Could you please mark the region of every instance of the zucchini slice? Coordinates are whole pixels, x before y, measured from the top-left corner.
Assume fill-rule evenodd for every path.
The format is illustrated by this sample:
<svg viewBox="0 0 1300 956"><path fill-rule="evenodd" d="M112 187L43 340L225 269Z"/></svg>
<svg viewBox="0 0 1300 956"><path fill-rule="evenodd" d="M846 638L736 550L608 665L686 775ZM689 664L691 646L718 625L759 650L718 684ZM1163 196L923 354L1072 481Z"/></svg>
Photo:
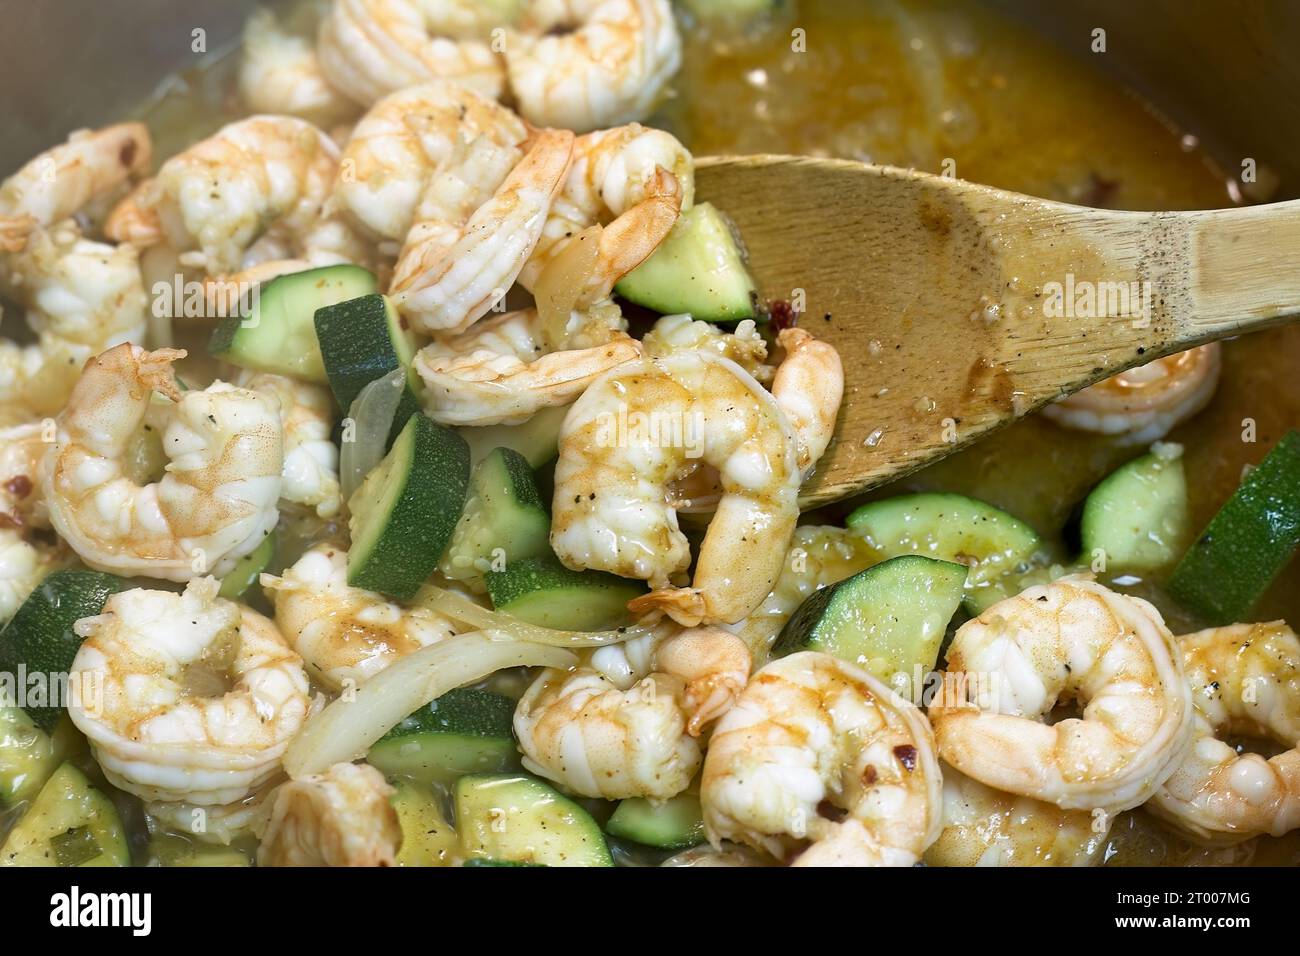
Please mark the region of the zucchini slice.
<svg viewBox="0 0 1300 956"><path fill-rule="evenodd" d="M423 384L412 367L416 349L414 338L387 296L375 293L320 308L315 312L314 324L329 385L341 409L346 412L366 385L399 368L407 370L406 387L394 418L392 432L394 437L405 424L406 420L420 408L418 396Z"/></svg>
<svg viewBox="0 0 1300 956"><path fill-rule="evenodd" d="M433 782L449 783L468 773L495 773L517 768L519 758L512 727L516 702L509 697L483 690L460 688L448 692L401 721L371 747L366 760L387 776L407 778L426 786Z"/></svg>
<svg viewBox="0 0 1300 956"><path fill-rule="evenodd" d="M366 477L349 502L352 545L348 557L348 584L404 600L410 600L434 570L450 539L465 503L470 469L468 447L461 436L438 425L420 412L411 416L386 456Z"/></svg>
<svg viewBox="0 0 1300 956"><path fill-rule="evenodd" d="M612 866L613 862L602 831L590 814L576 803L535 778L522 775L474 776L461 777L455 792L457 825L462 851L466 857L517 863L572 867L591 866Z"/></svg>
<svg viewBox="0 0 1300 956"><path fill-rule="evenodd" d="M526 422L518 425L500 425L456 428L469 444L472 462L477 463L498 447L505 447L517 452L525 458L533 468L539 468L556 458L558 451L558 438L570 406L554 406L541 409Z"/></svg>
<svg viewBox="0 0 1300 956"><path fill-rule="evenodd" d="M536 625L564 630L600 630L618 626L628 618L627 603L647 591L643 583L597 571L574 571L564 566L553 553L508 563L503 571L488 571L484 577L495 609Z"/></svg>
<svg viewBox="0 0 1300 956"><path fill-rule="evenodd" d="M820 650L857 665L889 684L900 673L911 679L919 666L922 677L934 668L949 622L962 602L967 572L966 566L911 554L882 562L810 595L791 616L773 646L774 657L805 650Z"/></svg>
<svg viewBox="0 0 1300 956"><path fill-rule="evenodd" d="M1243 620L1300 545L1300 431L1289 431L1248 475L1181 559L1170 580L1168 588L1177 601L1212 625L1223 625Z"/></svg>
<svg viewBox="0 0 1300 956"><path fill-rule="evenodd" d="M20 607L0 633L0 672L48 675L67 675L83 639L74 633L73 624L82 618L100 614L109 596L125 588L126 582L108 573L74 569L60 569L49 574ZM59 706L24 706L38 727L48 733L53 731L65 709L61 701Z"/></svg>
<svg viewBox="0 0 1300 956"><path fill-rule="evenodd" d="M702 202L683 213L659 247L639 266L616 284L615 290L622 298L664 314L689 313L696 319L718 322L733 322L756 317L757 289L745 265L742 250L731 225L717 209L707 202Z"/></svg>
<svg viewBox="0 0 1300 956"><path fill-rule="evenodd" d="M449 865L457 850L459 843L456 832L446 820L432 792L406 781L395 781L396 791L390 799L397 814L402 832L402 843L396 858L396 865L408 867L433 867Z"/></svg>
<svg viewBox="0 0 1300 956"><path fill-rule="evenodd" d="M240 600L249 589L258 582L261 573L266 570L275 554L276 542L274 531L271 531L253 551L238 560L232 570L221 579L219 596L231 600Z"/></svg>
<svg viewBox="0 0 1300 956"><path fill-rule="evenodd" d="M48 780L31 806L9 834L0 852L0 866L130 866L130 858L125 832L115 807L106 796L91 786L84 774L69 763L64 763Z"/></svg>
<svg viewBox="0 0 1300 956"><path fill-rule="evenodd" d="M11 807L20 802L30 800L36 795L62 762L63 756L58 753L50 735L41 730L21 708L5 704L0 706L0 807Z"/></svg>
<svg viewBox="0 0 1300 956"><path fill-rule="evenodd" d="M669 850L684 849L704 843L706 839L699 796L690 792L680 794L656 804L644 798L629 798L621 801L607 822L606 829L609 834L644 845Z"/></svg>
<svg viewBox="0 0 1300 956"><path fill-rule="evenodd" d="M1156 444L1150 452L1122 466L1097 485L1085 501L1080 526L1083 553L1081 561L1088 563L1099 550L1105 557L1107 571L1150 572L1172 565L1187 540L1190 520L1186 481L1182 460L1182 447L1174 444Z"/></svg>
<svg viewBox="0 0 1300 956"><path fill-rule="evenodd" d="M249 314L227 317L214 329L209 342L209 353L243 368L285 375L324 385L327 379L314 324L316 309L375 292L377 287L374 275L357 265L341 264L306 270L277 277L261 285Z"/></svg>
<svg viewBox="0 0 1300 956"><path fill-rule="evenodd" d="M1040 537L1024 522L987 503L955 493L930 492L896 496L866 504L853 511L846 520L847 527L865 534L869 545L887 557L914 554L967 565L967 607L980 607L981 590L989 588L999 577L1015 571L1029 560L1041 545Z"/></svg>
<svg viewBox="0 0 1300 956"><path fill-rule="evenodd" d="M522 455L507 448L496 448L476 465L471 476L468 500L438 569L449 579L471 582L481 590L484 586L483 574L491 570L504 570L508 563L549 553L550 519L538 489L532 468Z"/></svg>

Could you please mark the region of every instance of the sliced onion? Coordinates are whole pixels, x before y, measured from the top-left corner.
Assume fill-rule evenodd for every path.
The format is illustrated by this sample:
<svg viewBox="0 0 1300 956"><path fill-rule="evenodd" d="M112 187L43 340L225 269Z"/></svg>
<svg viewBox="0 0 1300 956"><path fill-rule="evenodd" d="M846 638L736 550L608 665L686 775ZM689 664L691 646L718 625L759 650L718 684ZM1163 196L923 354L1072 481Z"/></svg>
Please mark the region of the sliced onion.
<svg viewBox="0 0 1300 956"><path fill-rule="evenodd" d="M309 720L286 751L283 762L286 771L294 778L323 772L338 762L349 762L365 755L371 746L403 718L451 690L482 679L497 671L516 666L574 667L577 657L562 649L517 641L493 632L475 632L459 635L425 647L395 662L357 689L353 698L340 697Z"/></svg>
<svg viewBox="0 0 1300 956"><path fill-rule="evenodd" d="M451 619L477 629L498 631L512 639L548 646L578 648L597 647L625 642L657 632L666 626L671 626L671 622L662 621L653 625L637 624L622 628L599 631L575 631L555 629L532 624L507 614L482 607L462 594L434 585L424 585L414 600L417 604Z"/></svg>
<svg viewBox="0 0 1300 956"><path fill-rule="evenodd" d="M364 386L347 413L351 423L351 436L345 433L340 452L340 481L343 500L348 500L370 471L382 460L387 448L387 440L406 385L406 371L400 367Z"/></svg>
<svg viewBox="0 0 1300 956"><path fill-rule="evenodd" d="M599 244L604 229L598 225L593 225L567 241L540 273L533 288L544 343L551 351L562 347L571 314L595 272L598 259Z"/></svg>

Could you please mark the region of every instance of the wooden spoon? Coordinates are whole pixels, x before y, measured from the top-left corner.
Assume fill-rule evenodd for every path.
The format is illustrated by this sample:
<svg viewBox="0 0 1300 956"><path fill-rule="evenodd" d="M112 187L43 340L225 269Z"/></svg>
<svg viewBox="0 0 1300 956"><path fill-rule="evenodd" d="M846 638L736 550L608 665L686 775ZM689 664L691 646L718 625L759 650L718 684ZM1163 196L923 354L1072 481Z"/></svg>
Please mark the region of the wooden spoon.
<svg viewBox="0 0 1300 956"><path fill-rule="evenodd" d="M845 366L846 388L837 436L804 490L805 508L842 498L909 473L1052 401L1123 370L1206 342L1280 323L1300 311L1300 201L1236 209L1188 212L1131 212L1100 210L1053 202L914 171L835 160L763 155L701 159L697 171L697 193L733 217L742 233L762 295L791 301L801 313L799 324L836 345Z"/></svg>

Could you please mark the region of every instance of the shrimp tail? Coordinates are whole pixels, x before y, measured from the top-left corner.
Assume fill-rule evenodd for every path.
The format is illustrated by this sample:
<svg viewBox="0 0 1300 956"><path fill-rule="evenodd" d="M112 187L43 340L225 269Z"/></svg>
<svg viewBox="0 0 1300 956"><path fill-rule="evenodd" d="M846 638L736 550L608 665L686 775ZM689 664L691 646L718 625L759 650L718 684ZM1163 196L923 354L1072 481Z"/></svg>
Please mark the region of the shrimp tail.
<svg viewBox="0 0 1300 956"><path fill-rule="evenodd" d="M658 616L666 613L675 622L685 627L692 628L701 625L707 615L706 597L696 588L665 588L654 590L649 593L633 599L627 605L629 612L638 616Z"/></svg>
<svg viewBox="0 0 1300 956"><path fill-rule="evenodd" d="M138 360L138 381L151 389L164 395L173 401L179 402L182 396L177 385L172 363L186 357L188 353L185 349L163 348L142 354Z"/></svg>

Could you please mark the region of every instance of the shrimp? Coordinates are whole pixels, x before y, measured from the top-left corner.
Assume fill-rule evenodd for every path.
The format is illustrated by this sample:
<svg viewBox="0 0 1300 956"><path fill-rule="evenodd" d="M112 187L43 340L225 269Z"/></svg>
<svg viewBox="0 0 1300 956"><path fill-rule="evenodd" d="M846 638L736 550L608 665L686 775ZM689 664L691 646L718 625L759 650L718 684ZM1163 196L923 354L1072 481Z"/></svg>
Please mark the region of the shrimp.
<svg viewBox="0 0 1300 956"><path fill-rule="evenodd" d="M297 116L324 128L346 121L358 112L356 104L333 87L326 78L313 45L308 40L284 31L271 10L259 9L251 15L245 25L239 81L240 93L251 112Z"/></svg>
<svg viewBox="0 0 1300 956"><path fill-rule="evenodd" d="M515 709L514 726L527 769L586 796L614 799L638 796L664 800L685 790L701 764L701 749L697 741L706 726L726 713L749 678L751 659L746 645L733 635L716 627L651 634L623 646L614 645L594 652L588 665L569 672L546 670L532 684Z"/></svg>
<svg viewBox="0 0 1300 956"><path fill-rule="evenodd" d="M943 759L963 773L997 789L1056 804L1063 809L1103 809L1112 814L1135 807L1151 797L1185 757L1192 733L1191 697L1173 639L1161 616L1148 602L1111 591L1083 576L1067 576L1049 584L1034 586L997 603L959 629L947 653L948 686L959 689L932 704L929 711ZM1082 708L1082 716L1047 723L1056 705L1075 700ZM963 675L988 675L994 682L952 680ZM977 687L977 700L966 700Z"/></svg>
<svg viewBox="0 0 1300 956"><path fill-rule="evenodd" d="M1300 641L1284 621L1213 628L1178 638L1196 712L1196 731L1188 756L1146 807L1198 841L1214 844L1238 842L1263 833L1278 836L1300 827ZM1218 738L1231 734L1271 739L1288 749L1270 758L1241 750Z"/></svg>
<svg viewBox="0 0 1300 956"><path fill-rule="evenodd" d="M794 855L794 865L910 866L940 834L942 819L941 775L931 730L920 710L859 668L820 652L800 652L767 664L754 675L736 703L716 726L705 760L700 795L706 833L716 848L724 839L742 843L785 861Z"/></svg>
<svg viewBox="0 0 1300 956"><path fill-rule="evenodd" d="M785 350L786 356L777 369L772 386L773 396L789 418L799 442L799 466L805 476L809 476L830 443L843 394L844 376L841 360L835 347L816 339L809 333L799 328L787 328L777 334L778 345Z"/></svg>
<svg viewBox="0 0 1300 956"><path fill-rule="evenodd" d="M390 798L396 792L376 769L366 764L337 763L322 774L310 775L281 784L270 796L265 820L258 825L260 841L257 858L258 866L393 866L403 838L400 823Z"/></svg>
<svg viewBox="0 0 1300 956"><path fill-rule="evenodd" d="M112 192L149 168L152 161L152 142L147 128L143 123L133 122L114 125L92 131L84 130L73 133L65 143L42 153L0 184L0 223L7 235L25 219L41 227L49 227L80 212L93 200ZM14 251L12 239L6 251Z"/></svg>
<svg viewBox="0 0 1300 956"><path fill-rule="evenodd" d="M335 196L351 218L366 233L382 240L403 241L417 220L417 212L436 176L454 160L458 142L483 137L500 147L514 149L528 137L527 127L513 112L489 98L452 82L438 81L399 90L376 102L357 125L343 150ZM518 153L510 153L510 167L518 160ZM491 185L488 195L499 185L499 180Z"/></svg>
<svg viewBox="0 0 1300 956"><path fill-rule="evenodd" d="M519 30L508 32L504 55L511 88L523 116L532 123L585 131L646 118L681 63L681 42L669 0L531 0Z"/></svg>
<svg viewBox="0 0 1300 956"><path fill-rule="evenodd" d="M150 801L144 807L150 818L170 830L191 837L200 842L227 846L241 837L253 834L260 817L265 813L264 806L266 798L272 790L275 779L274 775L270 781L241 800L222 805L202 806L184 801Z"/></svg>
<svg viewBox="0 0 1300 956"><path fill-rule="evenodd" d="M279 577L263 573L260 584L272 593L276 622L294 649L301 654L312 677L333 691L359 685L404 655L456 634L450 621L423 607L404 607L376 593L347 585L347 550L327 543L316 544Z"/></svg>
<svg viewBox="0 0 1300 956"><path fill-rule="evenodd" d="M283 462L280 504L308 509L324 520L337 517L343 507L338 471L338 449L330 437L334 419L332 396L326 388L275 374L244 372L237 378L236 385L274 398L278 401L283 439Z"/></svg>
<svg viewBox="0 0 1300 956"><path fill-rule="evenodd" d="M641 340L647 356L656 358L687 351L711 351L734 362L765 386L772 381L774 369L765 363L768 355L767 345L753 320L742 320L730 331L724 331L713 323L695 320L688 314L661 316Z"/></svg>
<svg viewBox="0 0 1300 956"><path fill-rule="evenodd" d="M260 115L237 121L166 161L148 186L131 194L110 216L110 234L142 244L164 241L178 253L180 264L213 275L229 274L267 260L298 256L319 264L344 261L364 262L369 251L336 217L330 194L339 168L339 151L332 139L313 125L296 117Z"/></svg>
<svg viewBox="0 0 1300 956"><path fill-rule="evenodd" d="M943 831L925 853L924 861L931 866L1091 866L1100 862L1113 819L1105 811L1063 810L1055 805L995 790L941 763L943 782Z"/></svg>
<svg viewBox="0 0 1300 956"><path fill-rule="evenodd" d="M34 422L0 429L0 526L19 529L44 528L49 527L49 515L39 485L40 463L54 436L54 430L42 422Z"/></svg>
<svg viewBox="0 0 1300 956"><path fill-rule="evenodd" d="M1074 429L1121 436L1126 443L1145 444L1161 439L1176 425L1201 411L1213 396L1221 369L1221 344L1216 342L1163 358L1116 375L1045 407L1042 413L1059 424Z"/></svg>
<svg viewBox="0 0 1300 956"><path fill-rule="evenodd" d="M571 404L598 376L641 355L640 345L625 333L626 325L616 305L607 303L603 319L573 312L573 331L568 334L569 342L585 344L545 353L537 310L531 309L504 314L480 323L462 335L435 341L418 352L413 366L425 383L424 404L428 415L440 423L454 425L518 424L527 420L541 408Z"/></svg>
<svg viewBox="0 0 1300 956"><path fill-rule="evenodd" d="M471 2L431 3L420 0L336 0L320 25L317 52L322 70L330 84L365 107L389 93L435 79L451 80L493 99L499 99L505 88L505 70L500 58L484 40L495 26L485 14L473 15ZM464 30L473 35L455 39L445 34Z"/></svg>
<svg viewBox="0 0 1300 956"><path fill-rule="evenodd" d="M444 235L434 235L427 250L422 242L404 248L390 292L399 310L422 332L460 333L486 313L514 282L538 242L552 200L562 182L572 154L573 134L558 129L538 132L525 156L505 178L497 192L471 215L454 243L448 243Z"/></svg>
<svg viewBox="0 0 1300 956"><path fill-rule="evenodd" d="M571 167L552 206L537 247L519 277L523 286L535 292L546 269L574 242L588 235L594 226L596 251L582 287L574 293L571 307L580 309L610 296L615 283L651 255L671 229L681 211L691 208L694 197L694 160L688 150L670 133L633 124L587 134L575 140Z"/></svg>
<svg viewBox="0 0 1300 956"><path fill-rule="evenodd" d="M39 155L0 186L0 232L4 238L0 264L0 291L27 309L27 321L38 341L26 347L0 341L0 401L15 408L19 418L52 415L62 407L85 360L107 347L143 337L148 303L135 250L86 239L73 216L85 217L89 204L108 198L148 166L153 148L146 127L130 123L72 134L68 142Z"/></svg>
<svg viewBox="0 0 1300 956"><path fill-rule="evenodd" d="M624 363L592 383L567 414L559 441L551 543L560 559L573 570L592 568L649 581L653 591L628 604L633 613L665 613L684 626L741 621L759 605L776 583L799 513L797 497L801 479L796 460L797 439L773 397L736 364L712 353L690 352ZM722 495L701 547L692 587L672 587L672 578L687 571L691 558L689 544L678 527L675 508L665 492L672 481L693 469L697 461L719 469Z"/></svg>
<svg viewBox="0 0 1300 956"><path fill-rule="evenodd" d="M272 622L247 608L218 597L219 582L210 577L191 580L182 594L136 588L110 596L101 614L78 621L73 628L83 640L70 670L81 690L67 706L73 722L89 740L97 762L113 785L150 801L184 801L200 806L231 804L244 798L280 770L280 757L309 714L308 683L300 658L288 647Z"/></svg>
<svg viewBox="0 0 1300 956"><path fill-rule="evenodd" d="M90 360L59 419L56 441L42 462L41 485L53 526L87 565L105 571L187 582L196 573L226 574L277 525L284 443L279 412L273 399L217 381L202 391L179 392L170 363L185 356L184 350L166 349L149 352L124 343ZM139 430L146 428L155 390L170 399L162 445L169 462L159 482L141 485L126 473L126 455Z"/></svg>
<svg viewBox="0 0 1300 956"><path fill-rule="evenodd" d="M34 541L28 541L15 529L0 524L0 629L7 622L47 575L62 563L59 550Z"/></svg>

